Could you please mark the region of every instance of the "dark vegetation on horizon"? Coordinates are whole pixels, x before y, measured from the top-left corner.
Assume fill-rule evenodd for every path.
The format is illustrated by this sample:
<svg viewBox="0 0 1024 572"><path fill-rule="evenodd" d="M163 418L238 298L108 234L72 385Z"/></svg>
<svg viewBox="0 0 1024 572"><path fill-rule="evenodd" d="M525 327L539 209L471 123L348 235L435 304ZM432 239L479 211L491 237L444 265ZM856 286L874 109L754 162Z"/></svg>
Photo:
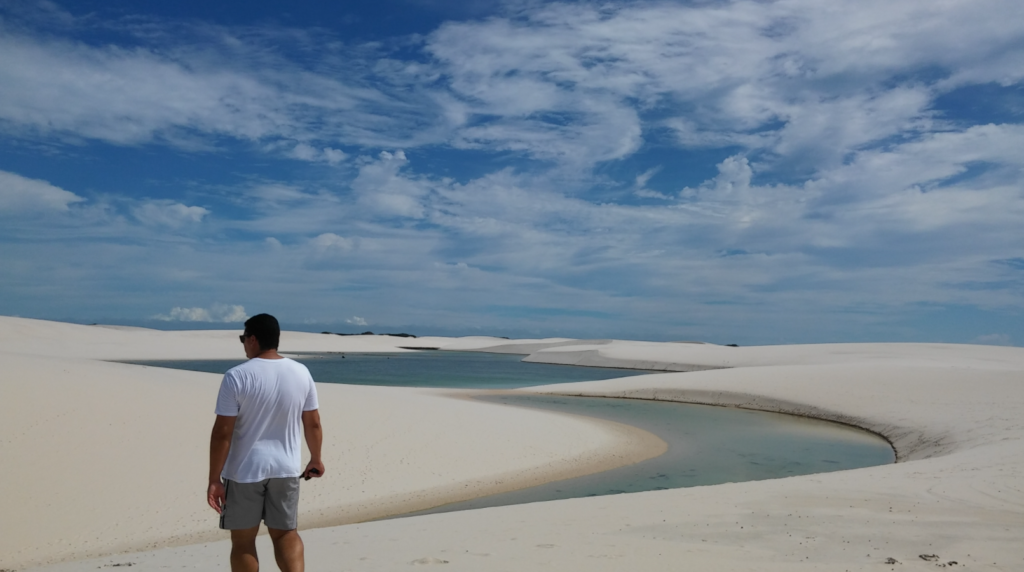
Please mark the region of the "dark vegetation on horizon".
<svg viewBox="0 0 1024 572"><path fill-rule="evenodd" d="M375 334L371 331L367 331L362 333L354 334L343 333L339 333L327 331L322 331L321 334L344 336L378 335L398 337L409 338L417 338L417 336L412 334L404 333L391 333Z"/></svg>

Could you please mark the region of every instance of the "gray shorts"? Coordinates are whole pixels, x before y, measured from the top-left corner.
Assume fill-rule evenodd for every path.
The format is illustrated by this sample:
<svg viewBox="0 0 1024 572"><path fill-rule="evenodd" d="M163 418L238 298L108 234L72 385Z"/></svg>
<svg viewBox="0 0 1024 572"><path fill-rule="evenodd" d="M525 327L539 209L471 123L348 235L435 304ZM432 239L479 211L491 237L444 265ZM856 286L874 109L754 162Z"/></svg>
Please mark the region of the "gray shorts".
<svg viewBox="0 0 1024 572"><path fill-rule="evenodd" d="M220 529L233 530L248 529L259 525L261 520L270 528L281 530L297 529L297 519L300 476L289 478L274 478L252 483L239 483L225 479L226 499L220 522Z"/></svg>

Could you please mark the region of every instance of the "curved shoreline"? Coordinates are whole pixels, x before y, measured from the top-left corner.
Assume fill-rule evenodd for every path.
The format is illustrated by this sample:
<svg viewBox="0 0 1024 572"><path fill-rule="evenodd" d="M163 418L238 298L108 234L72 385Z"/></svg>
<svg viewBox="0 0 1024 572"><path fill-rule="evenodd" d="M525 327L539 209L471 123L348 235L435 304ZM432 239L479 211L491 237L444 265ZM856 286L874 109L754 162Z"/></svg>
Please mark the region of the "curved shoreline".
<svg viewBox="0 0 1024 572"><path fill-rule="evenodd" d="M731 395L716 394L717 399L709 397L700 397L692 393L683 392L676 396L656 392L651 396L643 396L643 391L624 393L595 391L587 392L575 392L564 390L541 391L531 391L539 395L560 395L570 397L593 397L688 404L740 409L752 411L778 414L831 423L870 433L887 443L896 456L895 462L899 463L907 460L900 457L900 451L888 436L858 423L837 412L809 409L797 403L781 402L766 400L763 396L739 394ZM749 404L751 400L757 400L756 405Z"/></svg>
<svg viewBox="0 0 1024 572"><path fill-rule="evenodd" d="M698 380L691 376L680 378L678 374L655 374L639 377L644 381L632 384L622 380L553 385L529 389L535 393L642 399L731 407L801 416L848 425L874 433L889 442L896 453L898 463L950 455L964 445L946 428L941 429L923 424L907 423L893 415L872 415L866 410L855 412L834 400L830 400L825 396L809 396L781 395L767 387L763 389L751 387L759 376L777 374L783 371L824 376L835 375L834 366L762 366L729 370L728 375L721 375L721 371L706 371L697 384L685 382ZM857 366L843 365L844 372L856 370ZM718 381L733 382L731 387ZM740 379L746 383L735 384Z"/></svg>
<svg viewBox="0 0 1024 572"><path fill-rule="evenodd" d="M529 488L539 485L599 473L644 461L664 454L669 446L657 435L634 426L596 417L522 407L502 405L535 413L549 414L569 419L593 428L605 437L599 449L555 460L540 466L523 467L469 481L465 480L428 489L419 489L402 495L373 500L369 505L339 505L331 508L331 515L305 517L299 529L304 530L383 520L462 501ZM453 391L446 389L440 391L439 397L478 402L472 398L482 393L496 394L505 392L501 390L486 391L472 390Z"/></svg>
<svg viewBox="0 0 1024 572"><path fill-rule="evenodd" d="M578 415L627 424L653 433L669 444L668 456L660 455L633 465L617 467L567 480L552 481L502 494L489 495L395 516L402 518L520 504L625 493L634 494L648 491L792 477L885 465L895 462L895 452L889 443L878 435L851 425L832 422L812 417L734 407L725 407L676 401L596 396L568 396L563 393L538 393L519 390L476 394L475 398L508 406ZM852 459L867 452L846 448L851 441L872 444L871 461ZM819 463L821 454L827 454L830 461ZM770 433L775 438L764 439Z"/></svg>
<svg viewBox="0 0 1024 572"><path fill-rule="evenodd" d="M590 396L614 399L633 399L643 401L667 402L741 409L751 411L772 413L831 423L869 433L886 442L893 451L896 458L894 462L904 462L899 456L899 452L888 437L883 434L849 421L844 421L842 415L829 412L818 411L812 412L798 412L794 409L781 407L769 409L763 406L754 407L741 404L727 403L714 400L707 400L701 401L693 397L682 397L678 399L668 399L663 396L651 397L639 397L619 395L607 395L598 393L588 394L577 394L566 392L543 392L537 391L538 395Z"/></svg>

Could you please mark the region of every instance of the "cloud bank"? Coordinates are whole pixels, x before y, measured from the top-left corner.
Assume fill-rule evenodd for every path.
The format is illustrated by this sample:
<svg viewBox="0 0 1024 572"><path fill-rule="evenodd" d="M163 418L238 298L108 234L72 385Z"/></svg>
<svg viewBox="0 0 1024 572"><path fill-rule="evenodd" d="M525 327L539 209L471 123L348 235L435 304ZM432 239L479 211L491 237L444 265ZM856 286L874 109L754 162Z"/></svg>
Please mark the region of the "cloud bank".
<svg viewBox="0 0 1024 572"><path fill-rule="evenodd" d="M175 307L166 315L158 314L151 318L162 321L234 323L244 322L248 317L243 306L237 305L231 305L215 304L209 308L195 307L188 308L184 307Z"/></svg>

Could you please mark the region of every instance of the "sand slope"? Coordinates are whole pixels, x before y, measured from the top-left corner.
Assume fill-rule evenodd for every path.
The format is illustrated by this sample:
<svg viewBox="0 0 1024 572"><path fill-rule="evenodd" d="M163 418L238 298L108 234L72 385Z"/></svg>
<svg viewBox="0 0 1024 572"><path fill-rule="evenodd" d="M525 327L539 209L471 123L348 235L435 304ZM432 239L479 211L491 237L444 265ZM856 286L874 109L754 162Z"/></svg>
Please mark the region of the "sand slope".
<svg viewBox="0 0 1024 572"><path fill-rule="evenodd" d="M534 340L521 343L534 360L576 364L600 359L603 365L627 367L638 363L707 369L531 389L543 392L680 400L799 413L856 424L883 434L893 442L901 461L895 465L766 481L542 503L317 529L305 531L309 570L385 571L425 565L453 571L506 570L934 570L940 567L973 570L1024 570L1024 349L932 344L851 344L738 348L693 344L656 344L633 342L568 343L564 340ZM227 569L227 543L215 542L54 565L39 570L59 571L84 570L131 562L135 571L171 568ZM511 351L519 341L454 340L460 349L500 345ZM468 425L446 433L437 443L463 443ZM515 437L514 422L487 435L488 439ZM403 447L416 436L397 436L383 448ZM372 443L388 423L357 437ZM468 467L450 463L442 471L459 474ZM490 421L489 413L472 421L474 429ZM417 391L398 390L383 403ZM518 440L509 447L534 447ZM438 404L451 400L431 394ZM398 479L387 487L409 483ZM516 409L512 417L528 414Z"/></svg>
<svg viewBox="0 0 1024 572"><path fill-rule="evenodd" d="M22 353L0 352L4 364L0 377L0 490L5 491L0 522L0 569L158 547L213 541L227 537L216 528L216 514L204 504L209 437L220 376L52 355L94 353L103 357L185 357L203 347L210 358L241 350L236 332L164 332L111 329L0 318L0 332ZM662 453L665 443L645 432L612 423L509 408L457 398L459 392L318 384L326 437L324 456L328 474L303 486L302 527L336 525L385 516L610 468ZM409 344L406 338L369 339L284 333L285 347L323 350L322 341L376 351L396 349L382 342Z"/></svg>

